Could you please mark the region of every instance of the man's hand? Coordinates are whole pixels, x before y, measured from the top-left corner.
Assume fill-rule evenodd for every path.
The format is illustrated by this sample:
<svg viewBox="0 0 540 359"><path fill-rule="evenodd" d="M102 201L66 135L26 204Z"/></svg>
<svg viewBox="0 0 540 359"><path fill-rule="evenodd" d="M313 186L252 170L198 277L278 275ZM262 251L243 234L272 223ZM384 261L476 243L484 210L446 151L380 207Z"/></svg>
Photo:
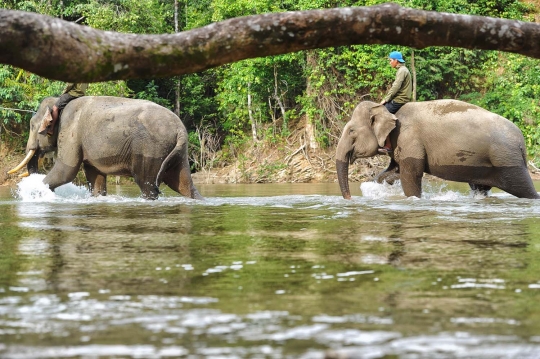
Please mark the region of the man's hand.
<svg viewBox="0 0 540 359"><path fill-rule="evenodd" d="M380 102L380 105L384 105L386 102L384 99Z"/></svg>

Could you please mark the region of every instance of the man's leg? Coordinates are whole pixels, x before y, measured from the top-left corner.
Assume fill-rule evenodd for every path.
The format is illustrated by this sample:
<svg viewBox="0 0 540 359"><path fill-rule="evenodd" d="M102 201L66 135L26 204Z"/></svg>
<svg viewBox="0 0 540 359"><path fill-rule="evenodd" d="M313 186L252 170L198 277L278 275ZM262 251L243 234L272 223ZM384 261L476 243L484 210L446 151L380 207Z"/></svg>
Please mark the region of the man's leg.
<svg viewBox="0 0 540 359"><path fill-rule="evenodd" d="M391 101L384 104L384 105L389 112L393 114L394 114L405 104L400 104L393 101ZM393 151L389 136L388 135L385 141L385 145L381 148L379 148L378 152L383 154L387 154L392 152Z"/></svg>
<svg viewBox="0 0 540 359"><path fill-rule="evenodd" d="M393 102L395 101L390 101L384 104L384 105L389 112L393 114L397 113L398 111L404 104Z"/></svg>

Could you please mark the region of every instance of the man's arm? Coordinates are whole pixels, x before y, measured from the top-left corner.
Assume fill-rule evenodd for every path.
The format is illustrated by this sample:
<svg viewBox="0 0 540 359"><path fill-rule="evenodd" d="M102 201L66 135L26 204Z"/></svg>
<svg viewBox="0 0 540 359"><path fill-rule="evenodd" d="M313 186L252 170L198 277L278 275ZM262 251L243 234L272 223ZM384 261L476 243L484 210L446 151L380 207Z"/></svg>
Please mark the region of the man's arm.
<svg viewBox="0 0 540 359"><path fill-rule="evenodd" d="M67 83L62 92L62 94L63 94L67 93L73 89L75 85L75 83Z"/></svg>
<svg viewBox="0 0 540 359"><path fill-rule="evenodd" d="M385 97L384 97L383 102L380 103L383 104L390 101L397 93L401 87L405 78L407 72L403 71L402 72L402 67L400 67L397 72L395 81L393 82L392 86Z"/></svg>

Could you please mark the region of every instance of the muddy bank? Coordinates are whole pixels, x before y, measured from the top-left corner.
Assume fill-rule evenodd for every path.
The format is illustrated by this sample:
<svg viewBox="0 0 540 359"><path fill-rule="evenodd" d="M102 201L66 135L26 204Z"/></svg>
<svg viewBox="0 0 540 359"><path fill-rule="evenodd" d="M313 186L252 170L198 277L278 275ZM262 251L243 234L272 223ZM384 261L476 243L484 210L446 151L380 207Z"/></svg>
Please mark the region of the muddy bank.
<svg viewBox="0 0 540 359"><path fill-rule="evenodd" d="M301 183L324 182L337 182L337 175L335 167L335 150L331 149L308 149L306 145L301 145L297 148L285 147L280 149L275 147L257 145L250 148L232 163L208 169L204 169L192 175L194 182L207 184L218 183ZM360 160L350 167L349 179L354 182L367 180L375 176L387 167L389 160L388 156L378 156L371 159Z"/></svg>

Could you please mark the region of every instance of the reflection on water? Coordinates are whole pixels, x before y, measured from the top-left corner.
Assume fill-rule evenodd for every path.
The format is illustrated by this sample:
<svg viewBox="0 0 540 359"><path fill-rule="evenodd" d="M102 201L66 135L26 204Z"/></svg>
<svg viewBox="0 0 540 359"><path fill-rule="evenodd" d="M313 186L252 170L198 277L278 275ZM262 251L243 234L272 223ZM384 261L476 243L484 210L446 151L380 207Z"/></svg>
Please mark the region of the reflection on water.
<svg viewBox="0 0 540 359"><path fill-rule="evenodd" d="M462 184L426 182L422 199L405 198L399 187L365 183L357 187L352 201L342 200L337 184L236 185L198 185L200 192L208 199L204 202L190 200L166 190L157 202L142 200L136 186L111 187L111 196L92 199L85 190L69 184L54 194L40 186L41 179L32 176L18 189L0 188L0 358L92 358L107 357L142 358L396 358L540 358L540 234L540 202L515 198L499 191L487 198L473 198Z"/></svg>

